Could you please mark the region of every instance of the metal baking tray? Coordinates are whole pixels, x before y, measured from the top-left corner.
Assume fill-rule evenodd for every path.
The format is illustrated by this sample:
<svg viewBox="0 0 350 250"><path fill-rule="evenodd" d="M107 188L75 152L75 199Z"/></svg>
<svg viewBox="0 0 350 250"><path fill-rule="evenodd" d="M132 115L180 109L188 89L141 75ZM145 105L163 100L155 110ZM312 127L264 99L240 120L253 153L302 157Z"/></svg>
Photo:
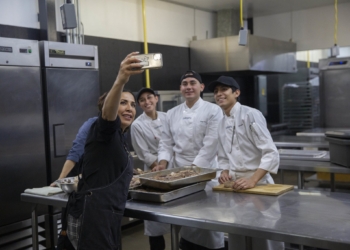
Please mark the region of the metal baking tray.
<svg viewBox="0 0 350 250"><path fill-rule="evenodd" d="M325 135L329 137L334 137L342 139L350 139L350 130L348 129L339 129L335 130L327 131L326 130Z"/></svg>
<svg viewBox="0 0 350 250"><path fill-rule="evenodd" d="M188 186L177 189L170 191L158 190L146 187L142 187L142 186L129 191L129 195L130 195L132 199L139 200L157 202L165 203L166 202L186 196L200 191L204 190L206 185L206 182L202 182L194 184Z"/></svg>
<svg viewBox="0 0 350 250"><path fill-rule="evenodd" d="M216 177L217 169L205 168L194 166L185 166L183 167L170 169L144 174L140 177L140 181L143 186L146 186L164 190L171 190L189 185L199 182L206 181L210 180ZM158 175L165 175L169 174L173 172L178 172L182 170L195 170L199 175L187 177L171 181L167 181L155 180L151 178Z"/></svg>
<svg viewBox="0 0 350 250"><path fill-rule="evenodd" d="M129 186L129 190L132 190L138 188L142 186L140 183L139 185L131 186Z"/></svg>
<svg viewBox="0 0 350 250"><path fill-rule="evenodd" d="M320 161L328 161L330 160L329 151L323 151L303 150L283 149L279 149L280 158L283 159L294 159Z"/></svg>
<svg viewBox="0 0 350 250"><path fill-rule="evenodd" d="M140 183L138 185L132 186L129 185L129 190L131 190L139 187L143 185ZM141 175L142 175L144 174L140 174L138 175L133 175L132 179L133 178L140 178Z"/></svg>

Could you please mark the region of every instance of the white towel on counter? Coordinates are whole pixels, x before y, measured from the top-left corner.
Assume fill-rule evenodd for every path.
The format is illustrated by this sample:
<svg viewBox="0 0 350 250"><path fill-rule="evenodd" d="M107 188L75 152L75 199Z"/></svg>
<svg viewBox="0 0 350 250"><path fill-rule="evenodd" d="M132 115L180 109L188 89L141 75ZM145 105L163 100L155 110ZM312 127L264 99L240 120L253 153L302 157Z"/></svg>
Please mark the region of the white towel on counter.
<svg viewBox="0 0 350 250"><path fill-rule="evenodd" d="M23 192L27 193L40 195L47 196L48 196L63 192L61 188L57 187L52 187L48 186L47 187L37 188L27 189Z"/></svg>

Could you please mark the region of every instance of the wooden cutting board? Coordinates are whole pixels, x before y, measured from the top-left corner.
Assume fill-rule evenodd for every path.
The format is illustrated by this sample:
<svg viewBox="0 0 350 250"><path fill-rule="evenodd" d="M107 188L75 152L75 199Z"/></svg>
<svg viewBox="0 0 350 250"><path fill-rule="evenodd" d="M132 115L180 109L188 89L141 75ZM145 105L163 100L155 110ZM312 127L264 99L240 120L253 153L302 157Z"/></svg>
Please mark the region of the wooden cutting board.
<svg viewBox="0 0 350 250"><path fill-rule="evenodd" d="M272 184L259 185L253 188L244 190L234 190L231 188L225 188L223 184L213 187L213 191L224 191L233 192L248 193L255 194L268 195L277 196L288 191L293 189L295 187L292 185Z"/></svg>

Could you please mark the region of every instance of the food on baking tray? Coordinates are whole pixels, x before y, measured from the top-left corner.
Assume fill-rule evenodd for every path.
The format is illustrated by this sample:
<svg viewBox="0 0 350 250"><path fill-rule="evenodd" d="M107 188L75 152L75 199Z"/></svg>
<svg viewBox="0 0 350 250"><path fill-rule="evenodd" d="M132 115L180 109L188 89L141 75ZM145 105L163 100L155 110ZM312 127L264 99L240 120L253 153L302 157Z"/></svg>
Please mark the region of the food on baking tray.
<svg viewBox="0 0 350 250"><path fill-rule="evenodd" d="M224 187L227 188L232 188L232 187L234 183L234 181L227 181L224 183Z"/></svg>
<svg viewBox="0 0 350 250"><path fill-rule="evenodd" d="M153 180L167 181L171 181L180 179L192 176L195 176L199 174L194 170L182 170L178 172L172 172L169 174L165 175L159 174L161 175L157 175L151 178L155 179Z"/></svg>
<svg viewBox="0 0 350 250"><path fill-rule="evenodd" d="M139 177L134 176L133 178L132 176L132 179L130 183L129 188L133 188L140 185L140 182Z"/></svg>
<svg viewBox="0 0 350 250"><path fill-rule="evenodd" d="M149 171L144 171L139 168L135 169L133 169L133 175L139 175L147 173Z"/></svg>

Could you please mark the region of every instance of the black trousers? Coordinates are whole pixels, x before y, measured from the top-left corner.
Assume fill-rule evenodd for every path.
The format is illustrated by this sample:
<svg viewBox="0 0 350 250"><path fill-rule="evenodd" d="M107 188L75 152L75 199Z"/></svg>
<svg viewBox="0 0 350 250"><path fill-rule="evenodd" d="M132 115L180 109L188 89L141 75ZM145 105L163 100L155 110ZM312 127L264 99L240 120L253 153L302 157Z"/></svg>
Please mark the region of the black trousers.
<svg viewBox="0 0 350 250"><path fill-rule="evenodd" d="M150 250L164 250L165 248L165 240L163 235L159 236L149 236L149 238Z"/></svg>
<svg viewBox="0 0 350 250"><path fill-rule="evenodd" d="M215 249L210 249L193 243L186 240L182 238L180 240L180 249L185 250L213 250ZM225 250L225 246L224 248L219 248L214 250Z"/></svg>

